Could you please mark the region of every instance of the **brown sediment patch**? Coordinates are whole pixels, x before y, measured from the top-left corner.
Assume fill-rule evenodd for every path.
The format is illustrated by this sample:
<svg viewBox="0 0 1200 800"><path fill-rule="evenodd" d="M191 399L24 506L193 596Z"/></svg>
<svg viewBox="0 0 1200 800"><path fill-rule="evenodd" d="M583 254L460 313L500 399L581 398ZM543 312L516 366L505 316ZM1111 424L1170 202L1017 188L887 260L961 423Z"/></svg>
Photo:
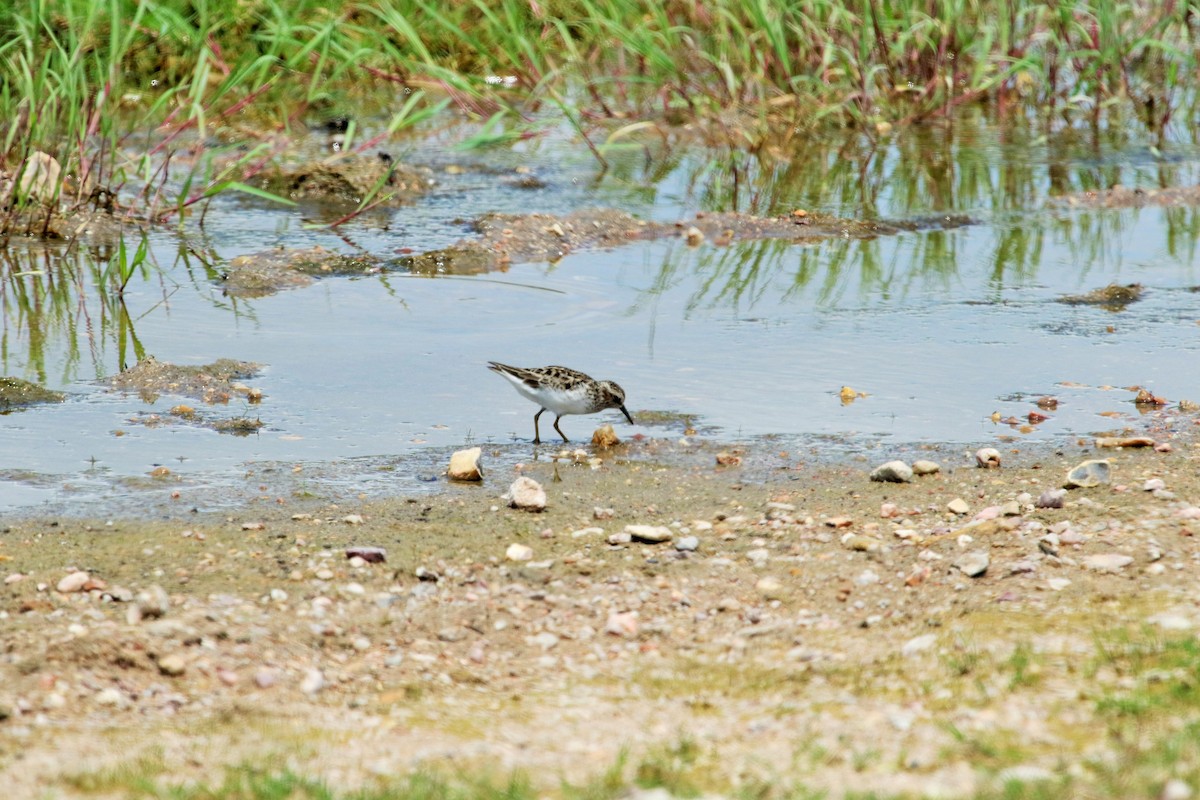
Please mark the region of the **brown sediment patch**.
<svg viewBox="0 0 1200 800"><path fill-rule="evenodd" d="M390 205L403 204L424 193L433 183L432 171L401 164L384 152L371 155L347 154L324 160L279 168L257 179L257 186L289 199L358 204L374 191L377 198Z"/></svg>
<svg viewBox="0 0 1200 800"><path fill-rule="evenodd" d="M1075 208L1098 209L1117 209L1153 206L1183 206L1200 204L1200 186L1192 186L1157 188L1133 188L1117 185L1108 189L1080 192L1051 198L1050 204Z"/></svg>
<svg viewBox="0 0 1200 800"><path fill-rule="evenodd" d="M1110 311L1120 311L1130 304L1142 298L1145 288L1139 283L1124 285L1112 284L1086 293L1074 295L1067 295L1059 298L1059 302L1071 305L1095 305Z"/></svg>
<svg viewBox="0 0 1200 800"><path fill-rule="evenodd" d="M799 211L777 217L764 217L728 212L698 214L694 219L675 223L645 221L623 211L608 209L587 209L564 215L542 214L519 215L494 213L483 216L473 224L480 237L461 240L449 247L399 259L397 264L416 273L470 274L494 270L511 263L555 261L578 249L618 247L632 242L678 237L697 245L707 242L719 247L740 240L780 239L802 244L843 237L865 239L926 229L946 229L973 223L969 218L958 215L907 221L866 221L845 219L819 213Z"/></svg>
<svg viewBox="0 0 1200 800"><path fill-rule="evenodd" d="M155 402L161 393L192 398L208 403L226 403L235 396L248 397L252 390L235 382L255 376L260 368L258 364L230 359L220 359L208 365L192 366L181 366L159 361L150 355L134 366L108 379L109 385L117 390L136 392L147 402Z"/></svg>
<svg viewBox="0 0 1200 800"><path fill-rule="evenodd" d="M263 297L285 289L309 286L315 277L371 274L380 271L382 261L371 256L341 254L319 246L298 250L278 249L239 256L229 262L223 277L222 287L227 294L238 297Z"/></svg>
<svg viewBox="0 0 1200 800"><path fill-rule="evenodd" d="M71 241L81 240L95 245L116 244L129 227L139 230L146 228L145 221L120 216L101 208L86 208L82 209L60 208L39 205L35 207L16 208L9 210L6 217L0 216L4 223L0 236L1 241L5 234Z"/></svg>
<svg viewBox="0 0 1200 800"><path fill-rule="evenodd" d="M145 413L136 414L127 420L130 424L153 428L179 425L209 429L238 436L247 436L262 429L266 424L258 417L243 416L233 417L219 417L202 413L190 408L185 412L180 412L178 406L171 409L167 414Z"/></svg>
<svg viewBox="0 0 1200 800"><path fill-rule="evenodd" d="M41 386L19 378L4 376L0 376L0 412L7 411L32 405L61 402L66 398L64 393L47 389Z"/></svg>

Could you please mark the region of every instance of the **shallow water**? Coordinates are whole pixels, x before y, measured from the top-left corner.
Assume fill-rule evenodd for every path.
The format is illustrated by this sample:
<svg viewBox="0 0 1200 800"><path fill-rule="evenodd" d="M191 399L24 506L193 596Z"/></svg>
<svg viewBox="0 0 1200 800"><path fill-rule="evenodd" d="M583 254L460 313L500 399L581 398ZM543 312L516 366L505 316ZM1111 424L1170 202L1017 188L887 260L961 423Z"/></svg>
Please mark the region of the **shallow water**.
<svg viewBox="0 0 1200 800"><path fill-rule="evenodd" d="M510 461L529 457L534 407L484 367L489 359L522 365L565 364L623 384L630 409L684 414L705 436L732 442L770 435L786 446L836 454L866 447L879 454L925 442L992 444L1001 435L1042 442L1122 426L1099 411L1136 416L1131 393L1099 387L1141 384L1172 400L1200 398L1195 369L1200 315L1196 250L1200 216L1193 208L1078 211L1046 207L1048 195L1106 185L1182 185L1200 183L1198 153L1182 149L1153 154L1139 145L1066 131L1039 141L976 122L971 128L917 129L876 151L813 143L767 168L740 156L690 152L680 157L650 158L641 149L614 154L614 168L600 178L585 149L553 138L483 155L457 153L437 139L415 145L405 157L438 168L439 185L427 199L333 233L306 229L302 215L228 197L209 209L204 230L152 232L152 266L127 286L123 308L102 277L109 252L12 247L4 255L1 371L69 392L67 403L5 414L0 509L135 510L173 504L210 507L282 491L338 496L428 489L450 450L465 443L495 443ZM865 240L838 239L804 246L762 241L690 248L679 241L639 243L613 250L572 254L557 264L523 264L482 276L414 276L397 270L370 277L324 279L311 286L249 301L225 297L216 279L224 260L273 246L355 248L386 257L443 246L468 233L462 221L489 210L550 211L605 205L668 221L732 206L758 213L782 213L799 206L854 217L909 218L966 211L979 225ZM148 426L131 420L165 411L180 400L165 396L153 404L103 388L99 380L136 361L139 352L186 366L232 357L265 365L252 384L267 394L260 407L235 401L210 413L257 416L267 425L257 436L237 437L181 425ZM1057 298L1114 283L1144 283L1146 298L1119 312L1060 303ZM561 422L572 439L585 442L598 422L613 422L621 436L680 437L683 424L630 427L614 412ZM1022 417L1042 393L1063 400L1051 420L1024 434L989 421L993 411ZM511 186L514 166L531 170L548 185L533 192ZM181 483L146 478L156 464L169 467ZM844 406L837 395L844 384L869 395ZM445 164L467 165L463 173L444 172Z"/></svg>

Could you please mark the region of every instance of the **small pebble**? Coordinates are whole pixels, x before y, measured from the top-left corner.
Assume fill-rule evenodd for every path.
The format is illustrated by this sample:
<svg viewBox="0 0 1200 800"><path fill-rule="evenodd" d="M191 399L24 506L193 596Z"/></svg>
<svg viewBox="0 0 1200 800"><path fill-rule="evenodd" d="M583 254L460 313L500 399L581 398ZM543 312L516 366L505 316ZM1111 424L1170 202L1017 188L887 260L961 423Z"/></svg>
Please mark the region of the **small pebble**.
<svg viewBox="0 0 1200 800"><path fill-rule="evenodd" d="M842 542L848 549L860 552L875 552L880 549L881 543L877 540L866 536L855 534L848 534L843 538Z"/></svg>
<svg viewBox="0 0 1200 800"><path fill-rule="evenodd" d="M979 577L985 574L990 564L990 560L987 553L980 551L972 551L964 554L954 561L953 566L969 577Z"/></svg>
<svg viewBox="0 0 1200 800"><path fill-rule="evenodd" d="M668 528L664 526L636 525L626 525L624 531L630 535L633 540L645 543L659 543L670 541L673 535L672 531Z"/></svg>
<svg viewBox="0 0 1200 800"><path fill-rule="evenodd" d="M533 512L540 512L546 508L547 498L545 491L538 482L526 476L521 476L511 484L508 491L502 497L512 508Z"/></svg>
<svg viewBox="0 0 1200 800"><path fill-rule="evenodd" d="M529 639L530 643L539 646L543 651L548 650L556 646L559 641L559 637L551 632L545 631L537 634Z"/></svg>
<svg viewBox="0 0 1200 800"><path fill-rule="evenodd" d="M1194 794L1194 792L1190 784L1183 780L1178 778L1172 778L1165 783L1159 795L1159 800L1191 800Z"/></svg>
<svg viewBox="0 0 1200 800"><path fill-rule="evenodd" d="M1108 460L1087 460L1077 465L1068 472L1064 484L1064 488L1089 488L1109 483L1111 479L1111 469Z"/></svg>
<svg viewBox="0 0 1200 800"><path fill-rule="evenodd" d="M612 613L608 615L605 626L605 633L616 636L627 637L632 637L637 635L639 629L637 612L622 612L620 613Z"/></svg>
<svg viewBox="0 0 1200 800"><path fill-rule="evenodd" d="M532 548L526 545L518 543L513 543L507 549L505 555L508 560L519 562L532 560L533 552Z"/></svg>
<svg viewBox="0 0 1200 800"><path fill-rule="evenodd" d="M699 544L699 539L695 536L685 536L675 541L674 544L675 549L679 551L687 551L689 552L698 550Z"/></svg>
<svg viewBox="0 0 1200 800"><path fill-rule="evenodd" d="M903 461L893 460L878 466L869 474L869 480L877 482L911 482L914 474L913 469Z"/></svg>
<svg viewBox="0 0 1200 800"><path fill-rule="evenodd" d="M366 561L367 564L384 564L388 557L388 551L381 547L346 547L346 558L351 559L360 559Z"/></svg>
<svg viewBox="0 0 1200 800"><path fill-rule="evenodd" d="M176 677L182 675L186 670L186 663L183 657L177 654L170 654L159 659L157 665L160 673L166 676Z"/></svg>
<svg viewBox="0 0 1200 800"><path fill-rule="evenodd" d="M771 600L780 599L783 592L783 584L777 579L771 576L764 576L757 581L755 585L756 591L766 599Z"/></svg>
<svg viewBox="0 0 1200 800"><path fill-rule="evenodd" d="M1039 495L1034 504L1036 508L1053 509L1063 508L1066 491L1062 489L1055 489L1046 491Z"/></svg>
<svg viewBox="0 0 1200 800"><path fill-rule="evenodd" d="M975 452L977 467L990 469L999 468L1001 464L1001 454L994 448L982 448Z"/></svg>
<svg viewBox="0 0 1200 800"><path fill-rule="evenodd" d="M1119 571L1133 562L1133 557L1123 554L1109 553L1107 554L1097 554L1085 556L1083 560L1085 568L1103 572L1114 572Z"/></svg>
<svg viewBox="0 0 1200 800"><path fill-rule="evenodd" d="M170 599L165 589L157 585L153 585L138 593L135 599L135 606L141 619L153 619L165 616L170 609Z"/></svg>
<svg viewBox="0 0 1200 800"><path fill-rule="evenodd" d="M585 537L598 536L602 535L604 532L603 528L593 526L584 528L574 531L570 534L572 538L581 538Z"/></svg>
<svg viewBox="0 0 1200 800"><path fill-rule="evenodd" d="M859 586L866 586L875 584L880 582L880 576L871 569L867 569L854 578L855 584Z"/></svg>
<svg viewBox="0 0 1200 800"><path fill-rule="evenodd" d="M912 465L913 474L920 476L931 475L940 472L940 465L934 461L926 460L917 460Z"/></svg>
<svg viewBox="0 0 1200 800"><path fill-rule="evenodd" d="M326 686L326 681L323 673L318 669L310 668L305 671L305 674L299 685L300 690L305 694L312 695L321 691Z"/></svg>
<svg viewBox="0 0 1200 800"><path fill-rule="evenodd" d="M73 593L82 591L85 585L89 582L90 578L89 573L82 571L75 571L62 578L56 585L56 590L61 593Z"/></svg>
<svg viewBox="0 0 1200 800"><path fill-rule="evenodd" d="M937 635L931 633L920 635L909 640L901 647L901 654L905 656L913 656L931 648L937 643Z"/></svg>
<svg viewBox="0 0 1200 800"><path fill-rule="evenodd" d="M482 451L479 446L458 451L453 453L447 471L447 475L450 480L469 482L482 481L483 473L480 463Z"/></svg>
<svg viewBox="0 0 1200 800"><path fill-rule="evenodd" d="M257 670L253 679L256 686L261 689L265 689L270 688L277 684L279 679L279 674L277 670L263 667Z"/></svg>

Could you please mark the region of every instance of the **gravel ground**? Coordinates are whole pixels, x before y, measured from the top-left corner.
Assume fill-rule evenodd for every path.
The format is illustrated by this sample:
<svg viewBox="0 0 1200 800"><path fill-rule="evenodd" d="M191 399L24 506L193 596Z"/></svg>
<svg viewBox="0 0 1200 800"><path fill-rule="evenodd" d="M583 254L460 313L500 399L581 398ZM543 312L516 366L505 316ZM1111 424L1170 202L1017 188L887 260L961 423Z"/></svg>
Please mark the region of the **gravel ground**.
<svg viewBox="0 0 1200 800"><path fill-rule="evenodd" d="M719 452L715 446L653 439L561 461L533 461L474 485L450 483L442 494L345 505L267 497L232 514L97 520L67 518L6 520L0 539L0 772L13 797L124 796L114 767L164 783L218 782L225 768L250 763L276 765L348 792L424 768L468 774L522 769L547 796L624 764L624 776L680 794L983 796L1008 784L1059 786L1047 796L1189 796L1200 770L1193 731L1198 677L1200 478L1194 420L1178 415L1148 425L1155 447L1095 450L1091 441L1043 454L1004 444L999 469L977 468L972 452L941 452L938 471L901 484L869 481L872 463L815 466L763 447ZM1111 459L1111 483L1054 495L1070 467L1096 457ZM510 507L500 497L518 475L545 487L548 507L537 513Z"/></svg>

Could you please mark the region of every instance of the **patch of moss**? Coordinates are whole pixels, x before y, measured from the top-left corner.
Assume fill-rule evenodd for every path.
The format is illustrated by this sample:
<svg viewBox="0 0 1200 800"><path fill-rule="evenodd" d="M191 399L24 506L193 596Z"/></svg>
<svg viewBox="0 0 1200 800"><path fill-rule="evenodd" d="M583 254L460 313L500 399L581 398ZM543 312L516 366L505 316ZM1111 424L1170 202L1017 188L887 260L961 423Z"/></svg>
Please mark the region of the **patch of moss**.
<svg viewBox="0 0 1200 800"><path fill-rule="evenodd" d="M253 433L257 433L265 424L258 418L250 418L244 416L215 421L214 426L215 430L221 433L228 433L237 436L247 436Z"/></svg>
<svg viewBox="0 0 1200 800"><path fill-rule="evenodd" d="M64 393L51 390L22 379L6 376L0 376L0 412L38 404L63 402L66 398Z"/></svg>

